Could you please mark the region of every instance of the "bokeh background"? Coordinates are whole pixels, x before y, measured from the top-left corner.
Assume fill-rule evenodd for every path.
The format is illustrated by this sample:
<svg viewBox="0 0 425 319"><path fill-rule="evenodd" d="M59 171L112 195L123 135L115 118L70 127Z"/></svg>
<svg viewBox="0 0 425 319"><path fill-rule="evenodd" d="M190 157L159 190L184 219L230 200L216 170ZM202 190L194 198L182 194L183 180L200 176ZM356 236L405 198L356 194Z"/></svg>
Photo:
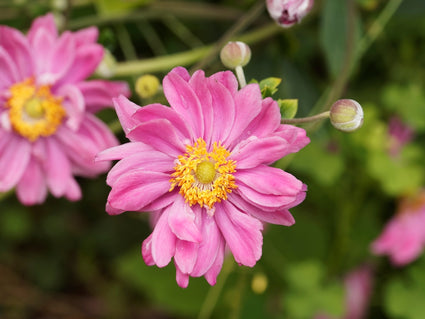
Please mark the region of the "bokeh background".
<svg viewBox="0 0 425 319"><path fill-rule="evenodd" d="M173 66L184 65L192 71L201 67L209 74L225 69L218 57L219 49L230 39L243 39L251 46L252 60L245 68L246 79L282 78L282 82L273 97L299 99L298 117L310 115L327 109L339 98L354 98L364 107L365 119L362 129L350 134L337 131L327 122L305 126L312 143L297 154L280 160L276 165L292 173L309 186L306 200L292 211L297 223L291 227L268 225L264 234L263 256L254 268L240 267L230 258L226 260L216 286L210 287L203 278L191 278L188 289L177 287L173 264L161 269L144 265L140 252L141 243L151 232L147 213L128 213L109 217L104 208L109 189L105 183L105 174L96 179L79 179L84 198L76 203L50 196L44 204L30 207L22 206L13 194L0 194L0 318L62 318L77 319L100 318L271 318L306 319L325 314L332 318L346 318L344 277L352 270L366 265L371 271L373 283L366 318L425 319L425 260L423 256L405 267L395 267L384 257L371 255L370 243L378 237L387 221L396 213L400 198L425 186L425 1L418 0L316 0L312 11L297 26L283 30L271 20L262 1L246 0L125 0L91 0L57 1L1 0L0 5L0 23L26 31L35 17L50 12L54 13L61 28L74 30L94 25L100 29L99 40L117 60L115 66L109 61L113 78L127 80L134 91L135 79L148 72L162 78ZM394 118L410 128L413 135L392 153L395 141L388 127ZM114 130L122 142L126 140L117 123L114 111L110 109L99 114ZM165 101L161 93L147 100L133 94L132 100L141 105Z"/></svg>

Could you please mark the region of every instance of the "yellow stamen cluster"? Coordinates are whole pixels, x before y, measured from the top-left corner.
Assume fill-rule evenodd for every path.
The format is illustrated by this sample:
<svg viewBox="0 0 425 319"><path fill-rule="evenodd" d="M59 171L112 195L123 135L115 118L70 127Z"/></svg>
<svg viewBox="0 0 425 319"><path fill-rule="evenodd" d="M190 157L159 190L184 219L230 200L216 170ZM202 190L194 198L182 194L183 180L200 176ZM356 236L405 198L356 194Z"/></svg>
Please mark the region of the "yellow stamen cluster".
<svg viewBox="0 0 425 319"><path fill-rule="evenodd" d="M180 193L191 206L197 204L202 207L205 205L212 209L216 202L220 202L227 199L227 195L234 189L237 188L233 174L236 170L236 161L227 159L230 154L227 150L218 143L214 143L212 151L208 152L205 141L200 137L193 145L188 145L186 149L186 153L178 157L178 162L174 168L176 170L172 175L170 192L177 186L180 187Z"/></svg>
<svg viewBox="0 0 425 319"><path fill-rule="evenodd" d="M41 136L46 137L55 133L59 125L61 124L66 113L62 105L62 99L56 97L52 94L49 86L45 85L37 87L32 78L16 84L9 89L10 97L7 101L6 106L9 110L9 117L12 127L17 133L33 142Z"/></svg>

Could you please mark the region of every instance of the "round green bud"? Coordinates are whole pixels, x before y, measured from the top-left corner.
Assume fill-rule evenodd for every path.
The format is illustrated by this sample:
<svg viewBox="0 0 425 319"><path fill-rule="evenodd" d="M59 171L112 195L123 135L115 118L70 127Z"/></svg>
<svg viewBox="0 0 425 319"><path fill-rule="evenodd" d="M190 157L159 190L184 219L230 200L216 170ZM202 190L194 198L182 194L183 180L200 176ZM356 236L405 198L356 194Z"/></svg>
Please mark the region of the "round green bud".
<svg viewBox="0 0 425 319"><path fill-rule="evenodd" d="M142 98L148 98L154 96L158 91L160 87L160 83L159 79L155 76L150 74L146 74L138 78L135 85L135 90L138 95Z"/></svg>
<svg viewBox="0 0 425 319"><path fill-rule="evenodd" d="M239 66L243 67L250 61L251 55L251 51L248 45L239 41L234 42L228 42L222 49L220 53L220 58L223 64L228 68L233 69Z"/></svg>
<svg viewBox="0 0 425 319"><path fill-rule="evenodd" d="M364 115L363 110L361 106L357 101L350 99L342 99L335 102L332 106L330 110L330 120L333 126L337 129L346 132L351 132L356 130L362 126L363 122Z"/></svg>

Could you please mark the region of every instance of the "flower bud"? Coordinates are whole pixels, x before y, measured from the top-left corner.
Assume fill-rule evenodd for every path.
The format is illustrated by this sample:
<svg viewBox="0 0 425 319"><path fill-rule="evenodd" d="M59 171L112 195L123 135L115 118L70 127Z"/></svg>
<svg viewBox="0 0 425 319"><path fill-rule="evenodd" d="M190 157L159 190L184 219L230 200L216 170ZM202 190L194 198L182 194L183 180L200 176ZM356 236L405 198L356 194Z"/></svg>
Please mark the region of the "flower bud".
<svg viewBox="0 0 425 319"><path fill-rule="evenodd" d="M303 17L310 11L313 5L314 0L267 0L266 2L268 11L270 15L280 26L285 27L290 27L296 23L300 22Z"/></svg>
<svg viewBox="0 0 425 319"><path fill-rule="evenodd" d="M234 42L228 42L222 49L220 53L220 57L223 64L228 68L233 69L239 66L243 67L250 61L251 55L251 51L248 45L239 41Z"/></svg>
<svg viewBox="0 0 425 319"><path fill-rule="evenodd" d="M153 75L148 74L142 76L137 79L135 86L135 90L138 95L142 98L148 98L153 96L157 93L160 86L160 83L157 77Z"/></svg>
<svg viewBox="0 0 425 319"><path fill-rule="evenodd" d="M109 78L113 76L114 76L115 70L116 62L115 58L110 51L105 48L104 50L104 54L103 58L101 62L98 66L96 70L96 74L104 78Z"/></svg>
<svg viewBox="0 0 425 319"><path fill-rule="evenodd" d="M362 126L363 122L364 115L363 110L361 106L357 101L350 99L342 99L335 102L332 106L330 110L330 120L333 126L339 130L346 132L350 132L354 131Z"/></svg>

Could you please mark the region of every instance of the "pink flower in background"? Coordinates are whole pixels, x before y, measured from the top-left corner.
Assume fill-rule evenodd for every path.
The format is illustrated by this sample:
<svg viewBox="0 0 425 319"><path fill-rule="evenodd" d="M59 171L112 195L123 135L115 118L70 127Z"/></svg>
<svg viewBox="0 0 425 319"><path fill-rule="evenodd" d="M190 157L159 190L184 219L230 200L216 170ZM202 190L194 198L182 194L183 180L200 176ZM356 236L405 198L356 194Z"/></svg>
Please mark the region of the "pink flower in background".
<svg viewBox="0 0 425 319"><path fill-rule="evenodd" d="M389 149L388 151L391 156L394 157L398 156L402 150L404 146L412 140L414 136L414 130L406 124L401 121L399 117L392 117L389 122L389 127L388 131L389 137Z"/></svg>
<svg viewBox="0 0 425 319"><path fill-rule="evenodd" d="M5 26L0 26L0 191L4 192L16 187L17 196L22 203L29 205L43 202L49 190L56 197L64 196L72 201L81 198L80 188L72 175L93 176L109 169L109 163L94 163L94 157L99 151L117 144L116 138L102 122L92 114L97 111L112 104L112 97L121 94L128 95L129 91L126 83L97 80L85 81L94 71L103 58L103 47L95 43L98 33L96 28L89 28L76 32L67 31L59 36L52 14L35 19L26 37L18 30Z"/></svg>
<svg viewBox="0 0 425 319"><path fill-rule="evenodd" d="M371 248L373 253L377 255L388 255L394 265L401 266L405 265L413 261L422 253L425 246L425 191L423 190L416 195L402 201L396 215L388 223L381 234L372 244Z"/></svg>
<svg viewBox="0 0 425 319"><path fill-rule="evenodd" d="M166 266L174 256L177 283L182 287L187 287L190 277L204 276L212 286L222 266L227 245L238 264L253 267L262 255L262 222L291 226L294 220L288 209L302 202L305 197L306 186L290 174L268 165L290 153L296 152L310 142L304 130L293 126L280 124L281 118L278 104L270 98L262 99L258 84L251 84L239 90L236 78L230 71L217 73L207 78L201 70L191 75L183 68L179 67L172 70L163 80L164 92L171 107L158 104L147 105L142 108L122 97L115 100L116 110L127 137L131 142L99 153L98 160L121 159L108 173L107 182L111 187L106 209L111 214L117 214L127 211L152 211L155 226L151 235L142 244L142 255L148 265Z"/></svg>
<svg viewBox="0 0 425 319"><path fill-rule="evenodd" d="M340 318L347 319L362 319L366 318L372 292L373 284L373 276L372 269L368 266L364 265L348 273L344 280L345 292L345 314ZM325 314L319 314L314 317L314 319L337 319L332 317Z"/></svg>
<svg viewBox="0 0 425 319"><path fill-rule="evenodd" d="M311 10L313 6L314 0L266 0L267 9L270 15L277 23L283 27L289 27L301 21L302 18Z"/></svg>

